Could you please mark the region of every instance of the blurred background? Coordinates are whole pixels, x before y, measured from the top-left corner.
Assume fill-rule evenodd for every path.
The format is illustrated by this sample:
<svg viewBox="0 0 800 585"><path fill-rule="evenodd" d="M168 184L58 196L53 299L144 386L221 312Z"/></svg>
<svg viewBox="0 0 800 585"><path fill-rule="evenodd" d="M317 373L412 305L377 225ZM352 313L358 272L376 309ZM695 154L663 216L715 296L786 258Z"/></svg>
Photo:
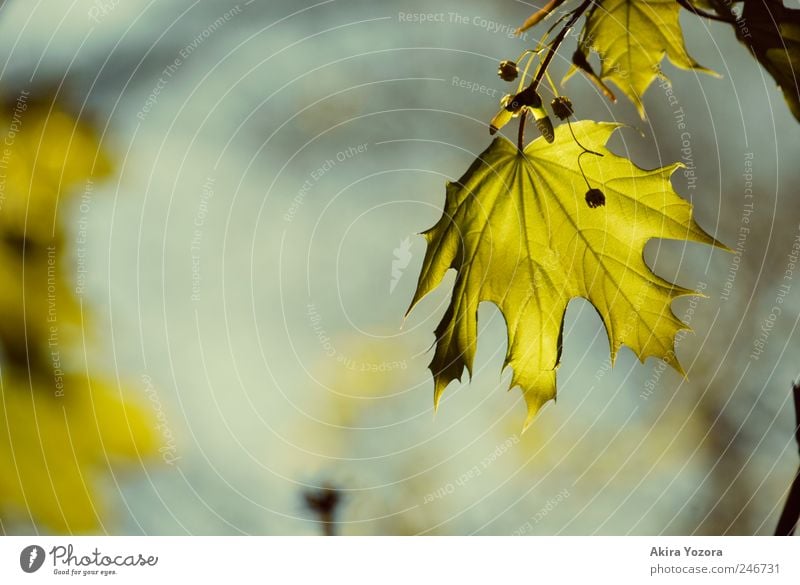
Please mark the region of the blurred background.
<svg viewBox="0 0 800 585"><path fill-rule="evenodd" d="M575 299L568 309L558 397L521 436L525 408L519 389L506 392L511 373L501 371L506 341L503 321L494 306L482 305L474 379L451 385L434 417L429 351L454 275L404 319L426 247L418 234L441 216L445 181L457 178L490 142L487 126L508 86L496 76L497 63L535 45L542 27L516 38L512 32L536 7L526 2L331 0L308 4L282 0L77 0L69 2L7 0L0 10L0 87L5 97L7 134L35 171L5 184L1 215L16 294L2 313L25 317L3 337L3 442L0 446L0 531L8 534L95 532L117 534L771 534L798 463L789 386L798 373L800 274L795 274L800 218L796 211L800 131L774 82L736 40L730 27L682 13L688 52L722 78L663 67L674 86L655 82L645 95L646 121L624 97L611 105L579 74L564 85L579 118L625 122L609 147L647 169L682 160L689 170L674 175L675 189L694 204L697 223L734 250L733 254L681 242L650 242L645 255L656 273L707 295L677 300L672 310L696 331L680 335L676 351L689 376L685 379L652 358L642 365L624 348L612 370L601 320L588 303ZM50 352L52 303L59 307L60 355ZM574 47L571 39L550 69L562 78ZM47 262L58 243L58 285ZM85 165L68 177L76 165L63 156L64 146ZM35 179L51 163L52 180ZM59 372L69 382L59 395Z"/></svg>

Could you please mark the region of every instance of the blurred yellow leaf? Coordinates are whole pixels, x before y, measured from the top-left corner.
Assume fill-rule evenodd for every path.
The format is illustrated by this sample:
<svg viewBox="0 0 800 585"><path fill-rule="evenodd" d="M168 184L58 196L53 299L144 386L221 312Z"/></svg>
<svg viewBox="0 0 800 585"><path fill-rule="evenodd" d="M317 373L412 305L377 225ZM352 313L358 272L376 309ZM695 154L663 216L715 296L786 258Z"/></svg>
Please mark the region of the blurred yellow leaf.
<svg viewBox="0 0 800 585"><path fill-rule="evenodd" d="M93 128L86 123L69 115L56 104L32 100L22 95L3 109L6 131L3 144L0 148L0 230L5 234L12 234L29 239L52 239L57 228L56 222L61 200L87 181L106 177L111 171L110 160L100 146Z"/></svg>
<svg viewBox="0 0 800 585"><path fill-rule="evenodd" d="M99 529L105 506L97 494L97 482L117 462L141 463L141 458L155 455L159 449L154 425L144 410L128 402L117 388L84 373L85 332L81 330L87 319L73 293L70 272L74 269L59 213L70 196L80 192L80 186L109 174L112 167L94 132L86 122L72 117L56 104L33 100L25 91L3 108L7 132L0 147L0 294L0 465L0 518L28 517L30 521L58 532L85 532Z"/></svg>
<svg viewBox="0 0 800 585"><path fill-rule="evenodd" d="M77 376L39 375L29 382L27 375L6 368L2 377L2 400L0 404L0 516L29 514L33 520L59 532L77 533L96 530L102 521L103 503L96 493L96 483L101 475L110 472L112 464L125 461L140 463L142 458L153 456L158 448L153 426L143 410L122 398L120 391L102 381L90 380Z"/></svg>

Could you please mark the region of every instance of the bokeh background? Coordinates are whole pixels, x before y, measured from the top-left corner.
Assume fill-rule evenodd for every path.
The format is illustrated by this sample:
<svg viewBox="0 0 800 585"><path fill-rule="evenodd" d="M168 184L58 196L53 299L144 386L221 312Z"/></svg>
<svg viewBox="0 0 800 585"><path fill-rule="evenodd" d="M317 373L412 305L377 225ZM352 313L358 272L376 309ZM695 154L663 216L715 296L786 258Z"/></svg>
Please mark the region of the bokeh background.
<svg viewBox="0 0 800 585"><path fill-rule="evenodd" d="M641 364L624 348L612 370L601 320L588 303L575 299L567 311L558 401L547 406L523 436L524 405L519 390L506 391L511 374L501 371L506 341L502 318L493 306L482 305L474 379L451 385L434 417L429 362L434 329L446 305L453 277L404 319L424 254L420 235L442 212L445 180L456 179L489 143L487 125L507 87L496 75L497 63L534 45L541 28L519 38L510 33L534 8L529 2L456 0L202 1L7 1L0 8L0 87L11 107L22 91L53 100L91 133L110 164L101 176L64 185L58 212L65 286L93 318L79 324L95 341L77 346L87 378L100 377L133 414L114 416L114 429L142 428L148 445L126 449L126 465L105 456L106 441L79 475L91 503L72 521L73 496L54 487L44 495L18 481L19 463L2 468L16 496L0 503L0 525L5 533L96 532L114 534L319 534L320 514L308 502L334 499L333 531L344 534L771 534L798 463L789 386L798 373L800 282L790 254L800 232L796 190L800 177L800 130L772 80L736 40L730 27L682 13L689 52L722 78L663 67L674 85L655 83L646 94L647 121L623 98L611 105L580 75L564 84L579 117L627 124L611 141L612 149L648 169L682 159L695 174L675 173L674 188L694 204L697 221L735 253L678 242L650 242L646 258L658 273L707 296L677 300L672 309L696 330L680 337L676 350L689 375L685 380L653 359ZM67 428L96 425L103 413L89 399L85 419L65 417ZM552 65L557 80L567 71L573 38ZM18 462L21 444L8 430L6 459ZM3 384L4 403L34 391ZM39 514L36 497L51 500L51 515ZM437 15L431 22L407 22L406 14ZM27 295L43 294L41 287L26 281ZM78 460L72 448L57 457ZM43 478L59 473L50 463Z"/></svg>

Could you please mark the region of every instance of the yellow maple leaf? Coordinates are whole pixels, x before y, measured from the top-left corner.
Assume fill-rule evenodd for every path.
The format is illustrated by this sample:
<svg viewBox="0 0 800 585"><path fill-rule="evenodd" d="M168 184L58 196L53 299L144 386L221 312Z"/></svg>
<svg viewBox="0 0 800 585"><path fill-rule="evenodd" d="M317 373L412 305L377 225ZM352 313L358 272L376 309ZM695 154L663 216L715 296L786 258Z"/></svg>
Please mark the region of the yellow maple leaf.
<svg viewBox="0 0 800 585"><path fill-rule="evenodd" d="M599 312L607 329L612 361L623 344L630 346L642 361L649 356L661 358L680 370L673 351L675 333L688 328L672 312L670 304L678 296L696 294L654 275L643 259L643 247L652 238L689 240L724 247L700 228L691 217L691 205L672 190L669 177L681 164L646 171L603 147L617 125L584 121L571 125L579 141L603 156L585 155L581 163L587 179L581 173L578 160L583 151L564 124L558 127L552 145L540 137L521 152L505 138L496 138L459 181L447 184L445 209L438 223L424 233L428 246L412 307L439 284L450 268L458 271L451 301L436 331L436 344L432 364L435 406L448 383L461 377L465 365L471 375L476 346L478 304L485 300L496 304L505 318L509 340L505 364L513 368L512 386L520 386L528 406L527 427L540 407L556 395L556 372L560 358L563 321L568 302L575 297L587 298ZM605 204L594 208L587 203L587 181L605 194Z"/></svg>
<svg viewBox="0 0 800 585"><path fill-rule="evenodd" d="M687 53L679 21L679 4L674 0L602 0L592 7L581 35L579 50L586 56L591 49L599 55L601 62L600 78L605 81L612 81L634 103L643 119L645 115L641 98L652 82L661 75L660 64L665 54L674 65L684 69L694 69L715 75L715 73L701 66ZM575 71L574 67L568 75Z"/></svg>

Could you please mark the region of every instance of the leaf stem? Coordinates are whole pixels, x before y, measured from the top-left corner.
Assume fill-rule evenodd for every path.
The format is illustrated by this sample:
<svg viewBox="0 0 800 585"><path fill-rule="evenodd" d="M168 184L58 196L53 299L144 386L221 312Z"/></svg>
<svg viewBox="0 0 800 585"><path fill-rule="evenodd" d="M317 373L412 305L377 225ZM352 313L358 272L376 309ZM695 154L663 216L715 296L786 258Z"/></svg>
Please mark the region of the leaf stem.
<svg viewBox="0 0 800 585"><path fill-rule="evenodd" d="M520 116L519 124L518 129L518 135L517 144L519 152L522 153L524 152L524 136L525 124L527 116L527 110L523 110Z"/></svg>

